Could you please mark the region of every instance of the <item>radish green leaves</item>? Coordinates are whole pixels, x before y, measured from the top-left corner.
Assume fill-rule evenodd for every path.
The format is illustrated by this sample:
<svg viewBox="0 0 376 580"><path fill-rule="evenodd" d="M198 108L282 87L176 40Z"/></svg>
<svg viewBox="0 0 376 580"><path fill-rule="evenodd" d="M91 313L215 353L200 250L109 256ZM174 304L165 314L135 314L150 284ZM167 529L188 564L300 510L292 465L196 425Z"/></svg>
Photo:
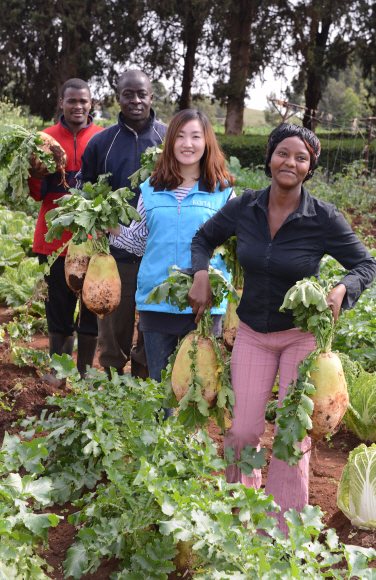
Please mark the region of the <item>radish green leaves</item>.
<svg viewBox="0 0 376 580"><path fill-rule="evenodd" d="M140 221L141 217L136 210L126 201L135 195L127 188L122 188L115 191L108 184L107 179L111 174L99 175L97 183L93 184L89 182L84 184L82 191L74 188L70 189L70 194L64 196L58 200L59 207L50 210L46 215L46 220L49 230L45 237L47 242L51 242L54 238L60 239L64 231L70 229L73 235L73 241L77 244L87 241L88 235L92 236L94 248L100 248L102 253L109 254L109 246L107 237L97 238L97 229L103 233L108 228L117 228L119 219L127 226L131 220Z"/></svg>
<svg viewBox="0 0 376 580"><path fill-rule="evenodd" d="M0 140L0 169L5 168L7 175L7 183L6 190L11 202L28 199L29 193L29 189L27 181L29 177L30 160L30 156L33 152L51 174L55 171L56 165L51 154L45 152L39 146L43 144L43 140L36 130L29 131L21 126L15 125L8 125L9 130L3 134Z"/></svg>

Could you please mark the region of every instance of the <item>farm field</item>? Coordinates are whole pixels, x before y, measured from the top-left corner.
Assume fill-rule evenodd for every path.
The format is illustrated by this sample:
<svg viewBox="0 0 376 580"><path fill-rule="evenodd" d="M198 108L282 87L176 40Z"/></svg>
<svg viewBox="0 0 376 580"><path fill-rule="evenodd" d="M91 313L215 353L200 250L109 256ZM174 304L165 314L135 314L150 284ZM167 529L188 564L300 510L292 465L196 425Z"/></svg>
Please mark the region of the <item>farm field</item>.
<svg viewBox="0 0 376 580"><path fill-rule="evenodd" d="M163 422L161 408L177 404L168 392L168 372L162 384L133 378L127 364L125 376L108 379L96 359L85 381L81 381L74 364L77 355L49 358L41 270L31 248L38 206L24 195L21 203L14 203L6 187L6 170L0 173L0 374L0 537L0 578L6 580L86 579L103 580L222 580L260 578L376 578L376 531L356 529L337 506L337 488L351 451L364 442L368 445L376 438L376 283L365 292L353 310L342 313L335 328L332 348L342 356L353 410L328 438L318 441L311 454L309 503L300 516L292 511L287 516L290 532L287 538L280 534L271 513L275 507L271 496L224 481L225 465L237 464L247 476L256 467L261 467L264 488L274 440L274 419L268 416L261 452L246 446L239 461L223 448L223 435L211 417L204 431L199 428L204 422L202 393L197 382L196 406L181 408L179 415ZM317 197L336 204L372 253L376 257L376 180L373 173L366 175L361 161L353 161L340 173L330 174L319 170L306 187ZM237 178L235 190L239 194L246 188L263 189L269 182L261 170L243 168L237 157L229 157L229 169ZM329 255L323 258L320 275L322 295L344 276L346 270ZM52 363L67 385L57 388L39 380ZM216 351L218 371L229 379L229 356L221 342ZM219 405L211 413L226 425L226 415ZM225 401L231 404L231 392L223 381ZM175 273L191 284L188 274ZM197 381L197 373L193 363L192 382ZM277 380L270 403L277 398ZM182 278L177 278L182 301Z"/></svg>
<svg viewBox="0 0 376 580"><path fill-rule="evenodd" d="M376 534L352 526L350 522L338 508L336 504L337 496L337 486L343 469L347 461L349 451L358 446L361 441L342 424L330 441L319 441L316 448L312 453L310 465L310 505L320 507L324 514L323 520L327 528L334 528L342 543L369 548L376 546ZM20 432L20 427L11 427L12 422L16 421L22 416L39 416L44 409L52 409L46 402L46 397L55 394L57 389L40 382L35 367L19 367L13 364L2 363L1 368L2 377L0 392L6 394L17 383L22 384L22 391L14 398L11 392L8 399L12 412L0 410L0 437L2 442L5 430L10 434ZM68 548L72 545L78 529L67 521L67 517L78 509L68 502L61 506L57 506L51 511L64 517L55 528L49 530L48 545L41 555L53 569L47 576L55 580L64 580L62 564L65 559ZM82 576L83 580L110 580L110 574L118 569L118 560L113 558L109 560L105 559L95 573ZM223 437L219 433L219 428L211 421L208 431L217 447L219 456L223 457ZM268 449L267 459L270 459L273 440L274 424L267 421L265 434L262 441L262 446ZM31 344L25 343L29 348L46 350L48 346L48 338L41 333L36 333ZM11 317L6 314L8 308L2 304L0 308L0 323L8 323ZM0 346L0 356L4 356L9 344L5 335L5 340ZM262 471L264 487L268 469L267 465ZM62 397L69 393L69 388L59 390ZM100 365L96 359L95 367L99 369ZM369 565L376 568L376 560Z"/></svg>

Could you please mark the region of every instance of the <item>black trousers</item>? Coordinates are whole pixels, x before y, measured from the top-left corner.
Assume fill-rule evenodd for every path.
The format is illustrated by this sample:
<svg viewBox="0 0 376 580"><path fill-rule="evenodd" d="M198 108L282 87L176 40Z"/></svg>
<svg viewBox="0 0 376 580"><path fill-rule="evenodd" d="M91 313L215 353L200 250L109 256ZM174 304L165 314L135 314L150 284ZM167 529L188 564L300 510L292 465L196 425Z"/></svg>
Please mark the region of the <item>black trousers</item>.
<svg viewBox="0 0 376 580"><path fill-rule="evenodd" d="M97 316L86 308L82 301L80 321L78 326L79 320L74 321L74 314L78 298L76 294L70 290L66 283L64 267L65 265L65 257L58 257L52 266L50 271L50 275L45 277L46 282L48 285L48 298L45 302L47 323L49 333L60 333L68 336L72 336L74 332L96 336L98 335L97 320ZM48 255L38 254L38 259L40 264L47 262Z"/></svg>
<svg viewBox="0 0 376 580"><path fill-rule="evenodd" d="M117 369L123 369L130 357L136 362L143 366L147 365L143 336L142 332L138 329L138 336L137 345L131 350L133 342L135 319L135 295L137 287L137 277L140 263L128 263L116 262L121 282L121 300L117 309L106 316L104 319L98 320L99 336L98 344L100 352L99 359L100 364L106 368L113 367Z"/></svg>

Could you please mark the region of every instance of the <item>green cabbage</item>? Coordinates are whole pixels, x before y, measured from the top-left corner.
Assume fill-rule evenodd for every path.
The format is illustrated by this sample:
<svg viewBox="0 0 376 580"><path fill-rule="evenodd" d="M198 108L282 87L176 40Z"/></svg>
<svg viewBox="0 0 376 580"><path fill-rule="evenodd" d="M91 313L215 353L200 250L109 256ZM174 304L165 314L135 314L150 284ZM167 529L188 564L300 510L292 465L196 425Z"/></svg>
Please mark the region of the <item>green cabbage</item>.
<svg viewBox="0 0 376 580"><path fill-rule="evenodd" d="M345 424L360 440L376 442L376 373L367 373L358 362L351 361L346 354L339 354L344 372L348 390L349 398L349 403L348 408L343 418Z"/></svg>
<svg viewBox="0 0 376 580"><path fill-rule="evenodd" d="M25 302L33 296L37 277L40 271L37 258L26 258L19 264L18 268L12 268L5 265L5 271L0 277L0 301L4 301L17 312L25 313L27 309ZM40 299L36 299L29 308L29 313L45 316L45 307L44 302Z"/></svg>
<svg viewBox="0 0 376 580"><path fill-rule="evenodd" d="M337 495L337 504L340 509L351 521L352 525L365 529L376 529L376 444L372 444L369 448L364 444L362 444L350 452L348 461L342 473Z"/></svg>

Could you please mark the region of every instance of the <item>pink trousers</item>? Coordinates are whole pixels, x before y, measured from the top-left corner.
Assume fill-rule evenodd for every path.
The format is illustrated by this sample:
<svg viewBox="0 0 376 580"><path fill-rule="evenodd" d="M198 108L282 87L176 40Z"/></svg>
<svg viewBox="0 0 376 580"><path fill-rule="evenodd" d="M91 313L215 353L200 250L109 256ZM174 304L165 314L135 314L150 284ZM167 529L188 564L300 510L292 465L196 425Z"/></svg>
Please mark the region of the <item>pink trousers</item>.
<svg viewBox="0 0 376 580"><path fill-rule="evenodd" d="M279 369L279 407L291 381L297 377L297 366L316 346L314 336L310 333L303 333L298 329L294 329L266 334L258 333L240 321L232 355L231 364L232 383L236 399L232 426L224 440L224 447L233 446L237 460L244 446L249 445L260 448L260 440L265 431L265 410ZM269 468L265 491L266 494L272 494L276 503L282 508L277 517L279 522L278 526L286 536L288 529L282 513L294 507L299 513L308 502L308 481L310 452L307 452L297 466L292 467L283 461L272 456ZM229 483L240 482L248 487L261 488L261 470L255 470L252 478L243 475L238 467L233 466L226 469L226 478ZM304 451L310 448L310 439L308 435L298 446Z"/></svg>

